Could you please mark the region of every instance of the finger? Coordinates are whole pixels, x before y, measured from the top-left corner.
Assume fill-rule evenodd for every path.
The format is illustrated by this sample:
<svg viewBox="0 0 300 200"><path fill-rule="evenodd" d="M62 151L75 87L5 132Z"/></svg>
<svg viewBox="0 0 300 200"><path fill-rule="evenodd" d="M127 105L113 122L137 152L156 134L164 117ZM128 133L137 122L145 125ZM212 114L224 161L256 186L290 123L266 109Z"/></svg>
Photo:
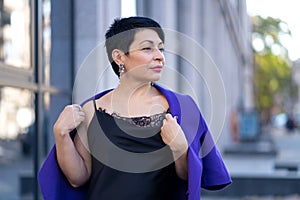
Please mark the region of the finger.
<svg viewBox="0 0 300 200"><path fill-rule="evenodd" d="M73 115L85 116L85 112L82 110L74 110L73 113Z"/></svg>
<svg viewBox="0 0 300 200"><path fill-rule="evenodd" d="M85 118L85 113L84 112L80 112L79 114L78 112L78 116L84 118Z"/></svg>
<svg viewBox="0 0 300 200"><path fill-rule="evenodd" d="M75 113L77 109L76 108L74 105L68 105L66 108L67 111L73 112L73 115Z"/></svg>
<svg viewBox="0 0 300 200"><path fill-rule="evenodd" d="M84 121L85 117L83 116L78 116L77 118L78 122L80 122Z"/></svg>
<svg viewBox="0 0 300 200"><path fill-rule="evenodd" d="M82 108L78 105L76 105L72 108L75 108L76 111L82 111Z"/></svg>
<svg viewBox="0 0 300 200"><path fill-rule="evenodd" d="M85 112L82 110L78 111L75 112L81 115L85 115Z"/></svg>
<svg viewBox="0 0 300 200"><path fill-rule="evenodd" d="M168 113L165 115L165 119L168 120L172 119L172 115Z"/></svg>
<svg viewBox="0 0 300 200"><path fill-rule="evenodd" d="M73 104L75 108L76 108L81 111L83 110L81 106L78 104Z"/></svg>
<svg viewBox="0 0 300 200"><path fill-rule="evenodd" d="M85 119L85 117L77 115L75 116L74 117L74 126L76 127L82 123Z"/></svg>
<svg viewBox="0 0 300 200"><path fill-rule="evenodd" d="M75 104L71 104L71 105L66 106L73 109L76 107Z"/></svg>
<svg viewBox="0 0 300 200"><path fill-rule="evenodd" d="M79 105L77 104L73 104L68 106L71 108L73 109L71 110L78 111L82 110L82 107Z"/></svg>
<svg viewBox="0 0 300 200"><path fill-rule="evenodd" d="M81 111L73 111L72 116L73 114L73 118L75 122L82 122L85 118L85 113Z"/></svg>

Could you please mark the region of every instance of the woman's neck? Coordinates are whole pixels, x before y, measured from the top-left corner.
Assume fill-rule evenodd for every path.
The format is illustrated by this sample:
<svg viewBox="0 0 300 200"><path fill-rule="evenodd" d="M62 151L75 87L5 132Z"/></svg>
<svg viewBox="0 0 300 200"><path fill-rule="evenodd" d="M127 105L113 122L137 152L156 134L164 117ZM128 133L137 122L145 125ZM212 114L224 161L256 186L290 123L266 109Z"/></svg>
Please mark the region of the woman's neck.
<svg viewBox="0 0 300 200"><path fill-rule="evenodd" d="M116 88L114 92L115 94L120 95L124 97L128 96L143 97L151 96L153 94L153 90L152 83L150 82L144 82L132 81L128 81L120 80L120 83Z"/></svg>
<svg viewBox="0 0 300 200"><path fill-rule="evenodd" d="M146 83L146 82L142 83L132 82L121 82L112 93L111 103L111 107L113 112L119 113L124 116L141 116L150 115L154 113L158 113L153 105L160 104L157 100L157 93L153 86L152 86L151 82Z"/></svg>

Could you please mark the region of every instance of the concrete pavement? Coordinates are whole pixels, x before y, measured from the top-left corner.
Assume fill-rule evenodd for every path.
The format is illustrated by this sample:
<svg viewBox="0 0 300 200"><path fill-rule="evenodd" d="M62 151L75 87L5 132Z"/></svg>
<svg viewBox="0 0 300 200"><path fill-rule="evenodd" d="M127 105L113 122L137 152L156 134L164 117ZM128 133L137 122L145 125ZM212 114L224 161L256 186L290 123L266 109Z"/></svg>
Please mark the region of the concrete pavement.
<svg viewBox="0 0 300 200"><path fill-rule="evenodd" d="M276 164L282 164L288 166L288 164L299 167L300 165L300 132L288 133L283 129L276 129L272 128L269 133L277 150L277 155L249 154L224 154L223 157L232 177L239 187L242 187L245 181L256 180L255 178L268 177L273 177L272 182L263 182L264 186L269 184L273 184L271 187L275 188L277 183L279 184L286 179L285 188L294 183L289 181L300 181L300 170L294 171L287 168L280 168L276 169ZM21 177L32 175L33 167L33 162L31 157L22 156L20 143L15 141L0 141L0 200L28 200L32 199L32 194L26 192L26 187L21 190ZM216 199L221 200L251 199L290 200L300 200L300 190L296 193L286 193L283 195L276 195L276 191L272 194L258 194L264 189L254 182L255 184L251 184L252 192L257 192L256 195L244 195L238 194L233 190L230 191L230 187L223 191L229 191L232 195L225 194L215 195L219 193L208 193L204 190L202 200L212 200ZM241 188L238 190L250 191ZM278 182L274 178L278 177Z"/></svg>
<svg viewBox="0 0 300 200"><path fill-rule="evenodd" d="M268 133L277 153L276 154L266 152L264 155L261 150L257 151L254 149L251 151L248 150L252 147L257 149L258 145L249 143L239 144L240 152L230 153L223 154L223 158L233 179L233 184L224 190L219 192L210 192L204 191L205 200L224 199L268 199L281 200L285 199L294 200L300 200L300 137L300 130L290 133L283 129L279 129L270 127L272 128L268 128ZM246 147L246 151L242 149ZM269 145L265 145L266 148Z"/></svg>
<svg viewBox="0 0 300 200"><path fill-rule="evenodd" d="M26 195L26 191L21 191L21 178L33 174L33 162L31 157L26 157L22 155L20 143L15 141L0 141L0 200L28 200L32 199L32 194L28 193Z"/></svg>

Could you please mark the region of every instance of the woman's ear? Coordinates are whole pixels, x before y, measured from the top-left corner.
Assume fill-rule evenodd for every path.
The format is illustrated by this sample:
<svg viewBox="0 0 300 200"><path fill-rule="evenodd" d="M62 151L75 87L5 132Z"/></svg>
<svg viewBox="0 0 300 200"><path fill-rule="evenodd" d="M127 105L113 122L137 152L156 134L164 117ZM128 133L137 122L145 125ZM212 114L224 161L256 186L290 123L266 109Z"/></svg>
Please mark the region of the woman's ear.
<svg viewBox="0 0 300 200"><path fill-rule="evenodd" d="M114 49L112 52L112 57L114 61L117 65L122 64L123 64L122 56L124 55L123 51L122 51L118 49Z"/></svg>

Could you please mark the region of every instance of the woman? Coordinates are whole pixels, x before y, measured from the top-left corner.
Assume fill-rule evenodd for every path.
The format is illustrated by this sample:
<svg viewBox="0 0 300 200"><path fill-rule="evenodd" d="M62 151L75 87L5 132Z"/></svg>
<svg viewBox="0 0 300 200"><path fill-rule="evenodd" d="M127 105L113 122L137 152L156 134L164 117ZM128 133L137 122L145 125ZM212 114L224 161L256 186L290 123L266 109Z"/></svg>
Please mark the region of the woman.
<svg viewBox="0 0 300 200"><path fill-rule="evenodd" d="M160 79L165 61L163 53L164 43L164 34L159 24L151 19L144 17L131 17L115 20L106 34L106 50L114 71L119 77L120 83L115 89L102 92L86 101L81 105L67 105L58 118L53 128L56 143L56 147L51 153L57 156L57 162L65 177L57 184L63 184L66 190L62 195L57 192L51 193L42 190L54 186L46 182L45 174L49 175L53 172L47 172L47 166L54 164L47 159L39 175L40 185L45 198L54 199L72 198L66 195L70 189L81 194L80 198L95 199L179 199L200 199L200 187L211 189L221 189L231 182L229 175L217 150L213 144L205 147L204 140L212 140L206 125L196 105L189 96L177 94L153 83ZM201 158L198 153L205 148L209 153ZM69 135L73 130L77 130L73 140Z"/></svg>

